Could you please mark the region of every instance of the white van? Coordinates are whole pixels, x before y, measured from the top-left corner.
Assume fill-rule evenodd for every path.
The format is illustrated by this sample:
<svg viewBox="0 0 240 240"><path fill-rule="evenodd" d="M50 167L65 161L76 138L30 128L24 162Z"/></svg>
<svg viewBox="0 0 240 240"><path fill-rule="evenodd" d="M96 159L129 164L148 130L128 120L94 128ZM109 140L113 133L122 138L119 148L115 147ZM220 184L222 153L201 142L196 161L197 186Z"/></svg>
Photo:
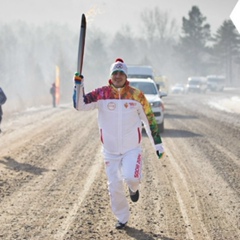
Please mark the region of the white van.
<svg viewBox="0 0 240 240"><path fill-rule="evenodd" d="M154 75L153 68L151 66L135 65L128 65L128 78L149 78L154 79Z"/></svg>
<svg viewBox="0 0 240 240"><path fill-rule="evenodd" d="M186 93L192 92L199 93L206 93L207 89L208 89L207 86L207 81L206 77L198 76L188 77L188 82L186 88Z"/></svg>
<svg viewBox="0 0 240 240"><path fill-rule="evenodd" d="M207 81L208 89L212 91L223 91L225 86L225 77L223 76L210 75L208 76L207 77Z"/></svg>

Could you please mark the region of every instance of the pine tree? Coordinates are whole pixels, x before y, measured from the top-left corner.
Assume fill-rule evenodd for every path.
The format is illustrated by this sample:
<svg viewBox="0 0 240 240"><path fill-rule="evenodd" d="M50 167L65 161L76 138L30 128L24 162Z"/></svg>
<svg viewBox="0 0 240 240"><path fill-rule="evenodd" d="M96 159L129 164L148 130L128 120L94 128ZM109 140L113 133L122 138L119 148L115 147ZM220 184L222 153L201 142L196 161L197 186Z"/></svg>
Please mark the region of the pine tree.
<svg viewBox="0 0 240 240"><path fill-rule="evenodd" d="M237 64L239 68L240 58L240 36L231 20L225 20L221 26L217 31L213 39L214 43L212 50L212 53L214 57L214 64L217 69L222 69L223 72L227 77L228 82L231 84L233 83L233 77L234 65Z"/></svg>
<svg viewBox="0 0 240 240"><path fill-rule="evenodd" d="M197 6L193 6L189 14L189 19L183 17L182 22L182 34L180 37L179 43L176 48L178 53L181 58L180 59L182 64L191 74L198 75L204 75L206 72L207 65L206 63L208 55L207 52L208 49L207 44L210 37L210 25L203 23L206 21L206 17L204 17Z"/></svg>

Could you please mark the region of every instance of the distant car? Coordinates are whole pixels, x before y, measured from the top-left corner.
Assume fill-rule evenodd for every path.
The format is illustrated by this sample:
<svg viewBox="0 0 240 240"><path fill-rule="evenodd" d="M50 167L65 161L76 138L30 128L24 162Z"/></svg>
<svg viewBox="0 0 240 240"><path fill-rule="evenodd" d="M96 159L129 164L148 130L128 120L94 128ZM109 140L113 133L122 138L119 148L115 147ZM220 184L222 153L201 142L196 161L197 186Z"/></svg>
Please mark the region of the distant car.
<svg viewBox="0 0 240 240"><path fill-rule="evenodd" d="M160 98L167 95L166 94L162 94L159 92L157 87L155 81L149 78L131 78L129 79L130 85L141 90L143 92L151 106L153 112L155 116L159 129L160 133L164 131L164 104L162 99Z"/></svg>
<svg viewBox="0 0 240 240"><path fill-rule="evenodd" d="M197 93L206 93L207 89L208 89L207 86L207 81L206 77L202 77L194 76L195 77L190 77L188 78L188 82L186 88L186 93L192 92Z"/></svg>
<svg viewBox="0 0 240 240"><path fill-rule="evenodd" d="M181 94L185 93L185 85L180 83L176 83L176 84L172 86L171 91L171 93L176 94Z"/></svg>
<svg viewBox="0 0 240 240"><path fill-rule="evenodd" d="M207 85L209 90L214 91L223 91L225 86L225 77L223 76L210 75L208 76L207 77Z"/></svg>

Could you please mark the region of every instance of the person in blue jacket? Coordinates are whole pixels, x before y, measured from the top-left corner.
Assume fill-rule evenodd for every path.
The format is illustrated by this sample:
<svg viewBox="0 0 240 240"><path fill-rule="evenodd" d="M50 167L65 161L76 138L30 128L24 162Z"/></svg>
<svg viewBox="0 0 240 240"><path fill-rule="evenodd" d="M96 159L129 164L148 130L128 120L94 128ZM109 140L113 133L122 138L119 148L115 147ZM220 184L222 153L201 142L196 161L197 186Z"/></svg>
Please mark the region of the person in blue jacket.
<svg viewBox="0 0 240 240"><path fill-rule="evenodd" d="M6 102L7 98L4 92L0 86L0 134L1 132L1 125L3 112L2 109L2 105Z"/></svg>

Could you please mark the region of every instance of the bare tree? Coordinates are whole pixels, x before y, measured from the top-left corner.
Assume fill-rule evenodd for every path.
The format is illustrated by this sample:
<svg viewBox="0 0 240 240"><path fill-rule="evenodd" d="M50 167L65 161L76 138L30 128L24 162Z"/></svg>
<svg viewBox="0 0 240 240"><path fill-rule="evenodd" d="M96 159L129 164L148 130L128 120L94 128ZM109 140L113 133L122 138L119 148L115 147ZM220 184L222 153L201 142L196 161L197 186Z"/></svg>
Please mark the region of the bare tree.
<svg viewBox="0 0 240 240"><path fill-rule="evenodd" d="M147 33L143 35L149 40L151 40L156 39L161 41L165 41L177 38L178 34L178 29L175 18L170 20L170 16L168 12L162 12L157 6L154 10L145 11L141 14L141 18L143 23L144 32Z"/></svg>

